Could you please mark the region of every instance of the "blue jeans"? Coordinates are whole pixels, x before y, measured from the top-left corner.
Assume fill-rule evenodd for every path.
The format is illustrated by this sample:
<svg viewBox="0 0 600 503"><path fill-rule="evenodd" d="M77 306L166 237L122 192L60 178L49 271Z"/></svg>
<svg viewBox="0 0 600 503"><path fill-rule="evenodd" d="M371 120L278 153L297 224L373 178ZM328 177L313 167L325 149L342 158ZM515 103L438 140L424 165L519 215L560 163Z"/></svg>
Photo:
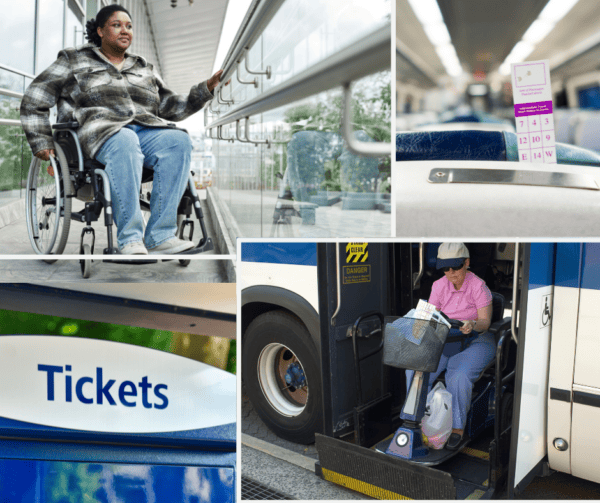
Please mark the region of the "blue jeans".
<svg viewBox="0 0 600 503"><path fill-rule="evenodd" d="M453 342L445 345L437 370L430 374L427 392L431 391L432 385L442 371L446 369L446 387L452 396L452 414L453 418L452 429L464 429L467 419L467 414L470 408L473 384L481 372L494 357L496 349L495 338L492 333L484 333L473 339L471 343L464 351L460 352L461 342ZM414 374L413 370L406 370L407 389L409 389ZM462 334L457 330L451 330L449 336Z"/></svg>
<svg viewBox="0 0 600 503"><path fill-rule="evenodd" d="M120 248L130 243L143 242L147 248L153 248L174 237L177 229L177 209L189 178L192 146L189 136L186 132L180 130L153 128L130 124L108 139L102 146L96 155L96 159L105 165L105 170L110 180L114 219L117 227L117 242ZM143 166L154 170L153 187L150 202L151 215L144 232L144 222L140 208L139 198Z"/></svg>

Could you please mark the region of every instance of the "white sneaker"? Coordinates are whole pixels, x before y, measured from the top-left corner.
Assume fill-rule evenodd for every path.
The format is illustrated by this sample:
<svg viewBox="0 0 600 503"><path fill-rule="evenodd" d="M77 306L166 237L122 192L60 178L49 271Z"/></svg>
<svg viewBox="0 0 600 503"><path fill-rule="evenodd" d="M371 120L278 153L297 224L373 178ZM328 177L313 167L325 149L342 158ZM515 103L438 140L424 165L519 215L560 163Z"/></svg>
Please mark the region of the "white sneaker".
<svg viewBox="0 0 600 503"><path fill-rule="evenodd" d="M149 254L175 254L194 248L194 244L192 241L182 240L176 237L174 237L163 243L155 247L148 250Z"/></svg>
<svg viewBox="0 0 600 503"><path fill-rule="evenodd" d="M148 251L142 242L132 242L134 243L129 243L124 246L120 250L121 254L128 255L147 255Z"/></svg>

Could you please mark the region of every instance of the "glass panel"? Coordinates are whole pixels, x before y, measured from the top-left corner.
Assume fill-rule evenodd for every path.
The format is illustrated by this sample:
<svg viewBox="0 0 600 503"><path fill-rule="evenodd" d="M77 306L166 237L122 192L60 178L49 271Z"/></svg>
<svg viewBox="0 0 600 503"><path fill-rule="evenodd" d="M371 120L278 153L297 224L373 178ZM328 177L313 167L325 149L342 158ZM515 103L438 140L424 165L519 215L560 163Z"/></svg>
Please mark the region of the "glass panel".
<svg viewBox="0 0 600 503"><path fill-rule="evenodd" d="M0 18L0 47L2 47L0 54L0 63L29 73L33 73L35 13L35 0L24 0L19 2L17 7L14 2L3 2L4 5L3 14Z"/></svg>
<svg viewBox="0 0 600 503"><path fill-rule="evenodd" d="M27 168L23 169L24 164L29 163L31 159L31 154L28 146L24 138L24 134L20 126L8 126L0 125L0 207L19 198L26 179ZM0 95L0 119L19 120L20 99ZM0 88L7 89L23 93L24 89L25 77L0 69ZM22 177L25 171L25 178Z"/></svg>
<svg viewBox="0 0 600 503"><path fill-rule="evenodd" d="M69 0L69 7L67 11L65 39L65 47L75 47L85 43L83 25L83 17L80 10L72 0Z"/></svg>
<svg viewBox="0 0 600 503"><path fill-rule="evenodd" d="M40 73L56 60L58 52L63 48L63 30L64 8L64 0L40 0L39 6L40 12L40 20L39 29L36 73Z"/></svg>
<svg viewBox="0 0 600 503"><path fill-rule="evenodd" d="M226 206L235 222L232 229L233 237L315 237L354 236L358 233L366 237L389 236L391 223L390 188L390 158L369 158L353 155L346 148L339 131L341 116L341 88L268 112L261 117L251 117L248 137L260 140L268 137L275 141L270 147L235 142L213 141L216 163L213 181L216 196ZM353 88L353 114L354 134L357 140L390 142L391 103L390 98L390 72L382 72L358 81ZM223 127L223 137L235 136L234 126ZM242 137L246 134L242 126Z"/></svg>
<svg viewBox="0 0 600 503"><path fill-rule="evenodd" d="M98 10L98 4L97 0L87 0L86 5L86 19L96 18L95 17Z"/></svg>
<svg viewBox="0 0 600 503"><path fill-rule="evenodd" d="M262 44L264 48L262 68L270 64L273 75L271 79L262 79L264 86L263 91L290 78L363 37L390 22L391 2L387 0L375 0L368 2L368 6L359 0L288 0L281 7L262 35ZM261 62L257 57L251 61L253 69L261 69Z"/></svg>

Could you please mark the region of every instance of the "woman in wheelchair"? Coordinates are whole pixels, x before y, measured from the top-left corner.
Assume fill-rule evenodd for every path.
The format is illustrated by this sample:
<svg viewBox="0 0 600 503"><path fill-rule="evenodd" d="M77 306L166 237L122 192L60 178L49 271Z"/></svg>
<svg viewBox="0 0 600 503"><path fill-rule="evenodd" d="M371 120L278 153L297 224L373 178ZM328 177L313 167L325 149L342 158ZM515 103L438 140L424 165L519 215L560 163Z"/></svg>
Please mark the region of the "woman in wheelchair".
<svg viewBox="0 0 600 503"><path fill-rule="evenodd" d="M199 111L213 96L212 91L219 84L222 70L206 81L192 87L188 95L178 95L168 89L152 65L143 58L127 52L133 37L132 21L128 11L119 5L109 5L98 12L96 19L88 20L86 38L91 42L77 48L68 48L60 51L55 62L35 78L27 90L21 104L21 121L28 141L35 156L46 161L55 154L49 111L53 106L58 105L58 122L78 121L78 135L85 156L103 163L108 176L119 248L122 254L178 253L194 247L193 242L176 238L177 222L177 208L189 177L192 145L188 133L165 121L180 121ZM139 197L143 166L154 170L153 186L150 204L151 217L145 226L140 208Z"/></svg>
<svg viewBox="0 0 600 503"><path fill-rule="evenodd" d="M490 333L486 333L492 318L492 294L484 281L471 272L467 271L470 263L469 252L463 243L444 243L439 246L436 267L444 270L444 276L433 284L429 302L451 318L464 321L460 331L465 335L472 334L463 342L450 342L445 345L437 370L430 375L428 392L442 371L446 370L446 386L452 397L452 433L446 445L448 450L456 450L461 444L471 402L473 384L481 372L492 360L495 354L495 337ZM412 380L414 371L406 370L408 388ZM457 330L452 330L448 336L460 335Z"/></svg>

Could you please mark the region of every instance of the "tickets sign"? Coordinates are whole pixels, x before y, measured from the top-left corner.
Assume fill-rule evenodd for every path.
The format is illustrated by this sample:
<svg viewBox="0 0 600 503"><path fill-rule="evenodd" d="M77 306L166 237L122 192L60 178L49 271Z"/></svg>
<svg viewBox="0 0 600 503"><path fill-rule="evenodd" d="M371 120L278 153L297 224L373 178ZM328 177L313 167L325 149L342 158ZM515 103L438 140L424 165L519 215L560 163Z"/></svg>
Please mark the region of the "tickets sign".
<svg viewBox="0 0 600 503"><path fill-rule="evenodd" d="M119 433L155 433L203 429L236 422L236 377L229 373L194 360L156 350L120 343L71 337L14 335L0 337L0 417L41 425L87 431Z"/></svg>

